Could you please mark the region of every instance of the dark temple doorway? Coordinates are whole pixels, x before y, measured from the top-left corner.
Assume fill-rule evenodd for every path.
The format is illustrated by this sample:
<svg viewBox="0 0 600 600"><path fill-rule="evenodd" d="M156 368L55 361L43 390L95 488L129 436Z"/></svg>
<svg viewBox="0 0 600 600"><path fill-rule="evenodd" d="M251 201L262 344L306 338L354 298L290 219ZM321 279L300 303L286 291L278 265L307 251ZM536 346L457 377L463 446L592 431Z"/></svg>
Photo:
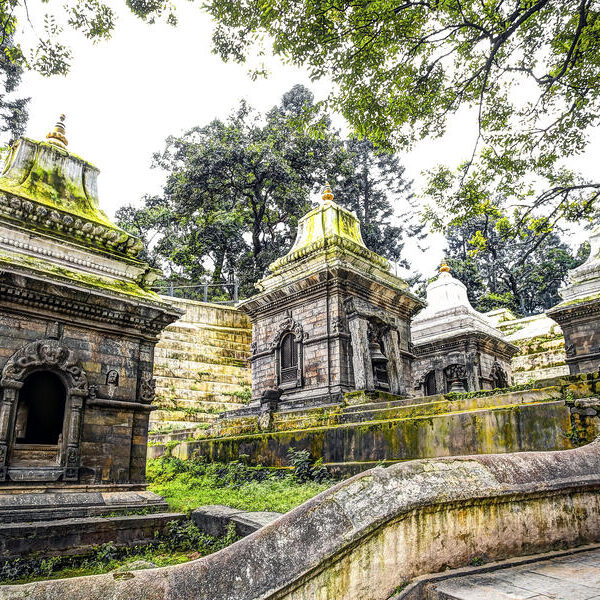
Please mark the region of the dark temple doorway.
<svg viewBox="0 0 600 600"><path fill-rule="evenodd" d="M66 399L66 389L60 378L52 372L40 371L27 376L19 393L19 399L16 423L16 443L23 444L57 445L63 429Z"/></svg>

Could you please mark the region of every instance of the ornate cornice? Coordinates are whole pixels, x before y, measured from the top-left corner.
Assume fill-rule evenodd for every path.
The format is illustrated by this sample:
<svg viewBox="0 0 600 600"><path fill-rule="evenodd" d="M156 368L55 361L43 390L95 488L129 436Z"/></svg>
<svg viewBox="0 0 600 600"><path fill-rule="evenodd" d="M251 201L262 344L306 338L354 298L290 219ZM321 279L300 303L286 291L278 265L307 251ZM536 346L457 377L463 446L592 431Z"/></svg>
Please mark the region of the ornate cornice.
<svg viewBox="0 0 600 600"><path fill-rule="evenodd" d="M460 351L469 352L469 344L475 344L475 349L479 351L486 350L494 352L498 354L503 358L509 360L520 351L519 347L500 338L495 338L480 332L474 332L469 334L460 334L456 336L420 343L413 342L413 348L417 359L425 358L442 352L446 353L454 351Z"/></svg>
<svg viewBox="0 0 600 600"><path fill-rule="evenodd" d="M72 214L68 212L46 206L42 203L29 199L24 199L10 193L0 192L0 218L26 227L102 250L120 254L127 257L134 258L138 256L143 247L142 243L139 239L112 225L105 225L96 221Z"/></svg>
<svg viewBox="0 0 600 600"><path fill-rule="evenodd" d="M70 294L57 295L38 289L34 286L16 284L12 277L22 279L22 275L12 276L6 272L0 274L0 305L9 302L25 308L48 311L60 316L77 317L85 321L96 321L124 328L131 328L154 336L159 334L165 327L179 318L182 312L165 305L145 303L135 298L118 297L113 299L109 297L97 295L90 291L81 291L62 284L61 289L71 290ZM40 280L40 286L45 284Z"/></svg>

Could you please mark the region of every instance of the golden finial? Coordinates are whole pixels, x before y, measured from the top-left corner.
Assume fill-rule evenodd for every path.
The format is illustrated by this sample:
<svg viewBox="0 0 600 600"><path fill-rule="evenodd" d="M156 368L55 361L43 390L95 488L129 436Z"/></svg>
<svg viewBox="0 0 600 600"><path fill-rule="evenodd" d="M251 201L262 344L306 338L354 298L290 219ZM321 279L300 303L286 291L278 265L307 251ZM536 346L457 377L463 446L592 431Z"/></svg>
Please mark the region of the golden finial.
<svg viewBox="0 0 600 600"><path fill-rule="evenodd" d="M58 121L55 126L54 130L48 133L46 137L49 141L49 143L61 148L65 149L68 144L67 139L65 135L65 127L64 123L65 119L65 115L61 114Z"/></svg>
<svg viewBox="0 0 600 600"><path fill-rule="evenodd" d="M330 187L330 185L327 181L323 190L322 197L323 202L329 202L333 201L334 197Z"/></svg>
<svg viewBox="0 0 600 600"><path fill-rule="evenodd" d="M441 263L440 269L440 273L450 272L451 269L450 268L447 264L445 259L443 259Z"/></svg>

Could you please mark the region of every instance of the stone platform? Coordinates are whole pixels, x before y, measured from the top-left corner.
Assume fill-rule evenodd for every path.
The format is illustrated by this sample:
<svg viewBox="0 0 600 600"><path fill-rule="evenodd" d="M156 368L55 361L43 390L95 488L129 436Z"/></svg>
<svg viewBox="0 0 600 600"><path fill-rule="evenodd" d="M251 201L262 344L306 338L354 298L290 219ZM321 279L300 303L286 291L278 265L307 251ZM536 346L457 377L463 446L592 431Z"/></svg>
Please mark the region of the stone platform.
<svg viewBox="0 0 600 600"><path fill-rule="evenodd" d="M599 375L581 375L542 381L536 389L494 391L459 395L451 394L414 398L403 398L383 393L367 394L360 392L346 394L345 402L317 408L275 412L267 427L263 429L256 414L234 419L225 419L212 429L192 440L182 440L171 450L174 455L183 458L201 455L209 460L226 462L246 455L250 463L278 467L287 466L288 449L308 450L315 459L321 457L333 473L355 473L384 462L388 463L420 458L458 455L566 449L593 439L598 433L596 389L600 389ZM171 444L165 438L149 447L149 457L159 457Z"/></svg>
<svg viewBox="0 0 600 600"><path fill-rule="evenodd" d="M432 585L426 593L425 600L600 600L600 548L589 551L563 556L490 572L449 579Z"/></svg>
<svg viewBox="0 0 600 600"><path fill-rule="evenodd" d="M144 484L135 485L127 484L106 486L66 485L7 486L0 495L0 561L18 558L36 558L67 554L86 554L99 545L110 541L117 546L144 545L154 541L156 535L164 535L170 522L184 519L186 515L168 512L168 506L162 497L147 490Z"/></svg>
<svg viewBox="0 0 600 600"><path fill-rule="evenodd" d="M186 520L186 515L182 513L158 513L154 514L106 516L48 520L25 523L0 523L0 562L8 559L23 558L43 558L51 556L78 555L85 555L94 551L99 545L110 542L118 547L147 545L156 541L157 537L165 535L171 522Z"/></svg>

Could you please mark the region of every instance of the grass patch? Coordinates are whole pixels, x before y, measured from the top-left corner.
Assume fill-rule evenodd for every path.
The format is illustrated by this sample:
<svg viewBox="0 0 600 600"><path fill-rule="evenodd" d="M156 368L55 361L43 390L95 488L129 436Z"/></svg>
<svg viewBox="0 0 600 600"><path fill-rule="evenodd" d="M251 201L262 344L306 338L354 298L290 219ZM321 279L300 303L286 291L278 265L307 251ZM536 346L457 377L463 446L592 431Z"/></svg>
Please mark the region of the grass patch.
<svg viewBox="0 0 600 600"><path fill-rule="evenodd" d="M297 506L331 486L333 481L319 473L319 481L306 481L295 475L296 469L288 471L275 470L263 467L253 467L245 465L238 461L227 463L207 463L195 460L184 461L174 457L163 457L149 460L147 466L147 479L150 484L149 489L165 498L171 510L179 512L187 512L203 505L218 504L251 511L267 511L286 512Z"/></svg>

